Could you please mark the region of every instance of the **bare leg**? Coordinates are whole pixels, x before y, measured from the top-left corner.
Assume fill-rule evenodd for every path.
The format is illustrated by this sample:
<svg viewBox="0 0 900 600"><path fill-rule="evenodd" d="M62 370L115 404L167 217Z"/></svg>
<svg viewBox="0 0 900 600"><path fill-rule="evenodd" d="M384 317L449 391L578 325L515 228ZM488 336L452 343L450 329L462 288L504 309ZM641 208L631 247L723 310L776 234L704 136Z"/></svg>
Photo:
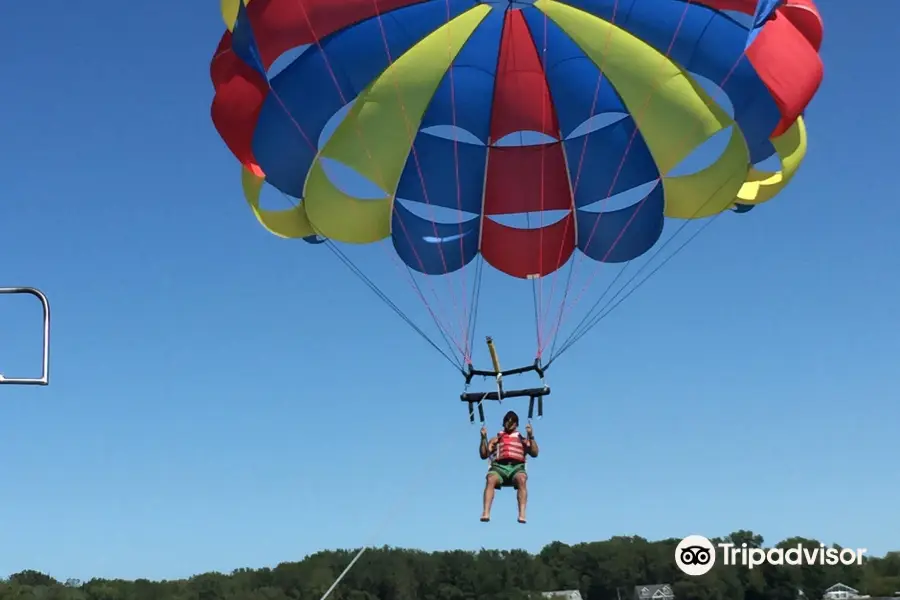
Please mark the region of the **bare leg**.
<svg viewBox="0 0 900 600"><path fill-rule="evenodd" d="M494 498L496 485L498 482L498 476L492 473L488 473L486 477L486 484L483 496L483 512L481 517L481 521L486 522L490 520L490 514L492 505Z"/></svg>
<svg viewBox="0 0 900 600"><path fill-rule="evenodd" d="M516 484L517 490L518 522L522 523L526 522L527 490L527 477L524 473L520 473L515 476L514 480Z"/></svg>

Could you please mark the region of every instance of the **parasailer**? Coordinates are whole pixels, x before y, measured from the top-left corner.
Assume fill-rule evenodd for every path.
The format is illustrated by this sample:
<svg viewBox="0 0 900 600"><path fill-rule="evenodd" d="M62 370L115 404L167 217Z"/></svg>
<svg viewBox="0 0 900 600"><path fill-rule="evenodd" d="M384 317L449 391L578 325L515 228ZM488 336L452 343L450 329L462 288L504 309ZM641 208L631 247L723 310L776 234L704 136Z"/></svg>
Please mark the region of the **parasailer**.
<svg viewBox="0 0 900 600"><path fill-rule="evenodd" d="M823 80L821 17L810 0L221 0L227 27L210 66L215 93L211 111L216 129L241 164L243 193L258 221L273 234L325 246L463 375L470 418L485 423L483 402L529 397L528 420L543 413L546 369L662 266L637 279L690 221L708 218L704 227L723 214L742 215L780 193L797 172L808 147L803 113ZM536 343L533 364L503 371L489 338L492 370L475 369L472 349L485 264L503 277L529 285L534 304ZM337 244L374 245L382 240L436 326L430 337ZM571 293L577 266L584 263L621 265L622 269L565 339L557 341L564 321L594 278L590 275L579 293ZM690 172L677 172L690 156L716 139L723 142L711 160ZM505 390L502 378L530 373L541 379L535 388ZM293 204L285 210L261 205L264 185L276 189ZM633 261L646 254L649 258L615 293L610 289ZM467 390L475 377L495 378L496 390L480 393ZM661 242L666 226L681 221L673 235ZM292 55L286 66L276 67L276 60ZM525 216L526 223L510 224L513 216ZM639 198L621 202L637 189Z"/></svg>
<svg viewBox="0 0 900 600"><path fill-rule="evenodd" d="M518 415L513 411L508 411L503 419L503 430L488 441L486 427L482 426L479 450L480 458L490 460L483 497L483 511L480 519L483 523L490 521L491 510L496 488L511 487L516 488L518 510L517 521L522 524L526 523L527 493L527 480L526 463L528 455L535 458L539 455L539 447L534 437L531 423L526 424L526 437L518 431L519 422Z"/></svg>

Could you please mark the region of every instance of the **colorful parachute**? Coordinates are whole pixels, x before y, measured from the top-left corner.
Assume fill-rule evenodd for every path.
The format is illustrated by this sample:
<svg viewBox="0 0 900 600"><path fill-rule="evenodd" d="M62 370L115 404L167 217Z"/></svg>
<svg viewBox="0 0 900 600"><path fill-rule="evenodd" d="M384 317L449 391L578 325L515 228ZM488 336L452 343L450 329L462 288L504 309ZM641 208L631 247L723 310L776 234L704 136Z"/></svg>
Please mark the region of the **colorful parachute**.
<svg viewBox="0 0 900 600"><path fill-rule="evenodd" d="M551 274L577 253L600 262L627 262L647 252L661 237L665 218L698 219L726 211L742 212L777 195L794 175L807 149L802 113L821 83L823 68L818 52L822 37L822 20L810 0L252 0L221 0L227 29L212 60L211 73L215 91L211 117L224 141L243 166L244 194L262 225L279 236L364 244L390 238L397 255L412 269L433 276L458 271L478 255L501 272L524 280ZM730 139L717 161L698 172L676 177L671 170L712 136L730 128ZM329 160L351 168L379 186L382 197L363 200L348 194L326 173ZM498 223L494 216L564 210L564 217L540 228L523 230ZM654 181L662 182L638 203L614 210L585 210L600 200ZM394 199L463 211L472 216L461 223L438 223L424 217ZM261 208L259 198L264 182L300 202L283 212ZM694 74L716 84L732 102L731 116L698 82ZM266 72L283 53L308 45L290 65L270 78ZM536 132L545 142L515 146L503 142L519 132ZM332 117L348 104L350 109L323 144L318 142ZM622 117L585 135L585 128L598 114ZM753 167L776 153L782 169L771 173Z"/></svg>

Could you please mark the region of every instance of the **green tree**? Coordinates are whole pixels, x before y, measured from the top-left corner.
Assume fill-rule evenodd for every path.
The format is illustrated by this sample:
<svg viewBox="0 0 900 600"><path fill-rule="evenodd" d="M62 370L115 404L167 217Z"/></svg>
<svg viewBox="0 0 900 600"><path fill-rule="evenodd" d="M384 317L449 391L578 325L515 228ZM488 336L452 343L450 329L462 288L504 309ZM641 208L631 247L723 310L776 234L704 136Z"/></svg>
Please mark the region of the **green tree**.
<svg viewBox="0 0 900 600"><path fill-rule="evenodd" d="M632 600L635 586L669 582L679 600L797 600L801 590L808 600L817 600L828 586L841 581L875 597L890 597L900 590L900 551L881 557L867 557L860 565L762 565L752 569L723 564L721 560L703 577L689 577L681 573L674 563L675 539L651 541L638 536L617 536L605 541L575 544L552 542L535 555L521 550L496 550L429 552L386 547L369 549L332 593L332 600L542 600L538 592L579 589L585 600ZM282 563L273 568L239 568L229 574L203 573L185 580L164 581L92 579L86 582L70 579L63 583L40 571L24 570L0 581L0 600L319 600L352 559L358 550L319 551L300 561ZM764 548L764 537L751 531L740 530L718 539L739 548ZM778 543L775 548L824 549L817 540L793 536Z"/></svg>

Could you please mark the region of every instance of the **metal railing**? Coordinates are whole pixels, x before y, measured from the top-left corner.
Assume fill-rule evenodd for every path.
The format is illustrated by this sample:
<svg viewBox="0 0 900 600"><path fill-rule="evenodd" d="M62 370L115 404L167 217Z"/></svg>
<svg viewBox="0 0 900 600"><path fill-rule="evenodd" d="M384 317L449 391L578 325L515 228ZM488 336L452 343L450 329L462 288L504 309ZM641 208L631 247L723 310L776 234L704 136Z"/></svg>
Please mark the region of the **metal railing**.
<svg viewBox="0 0 900 600"><path fill-rule="evenodd" d="M42 306L43 314L43 329L42 362L41 376L37 378L26 378L6 377L0 374L0 385L34 385L45 386L49 384L49 356L50 334L50 311L49 302L45 294L36 288L26 287L10 287L8 288L0 288L0 295L5 294L10 294L29 295L38 299Z"/></svg>

